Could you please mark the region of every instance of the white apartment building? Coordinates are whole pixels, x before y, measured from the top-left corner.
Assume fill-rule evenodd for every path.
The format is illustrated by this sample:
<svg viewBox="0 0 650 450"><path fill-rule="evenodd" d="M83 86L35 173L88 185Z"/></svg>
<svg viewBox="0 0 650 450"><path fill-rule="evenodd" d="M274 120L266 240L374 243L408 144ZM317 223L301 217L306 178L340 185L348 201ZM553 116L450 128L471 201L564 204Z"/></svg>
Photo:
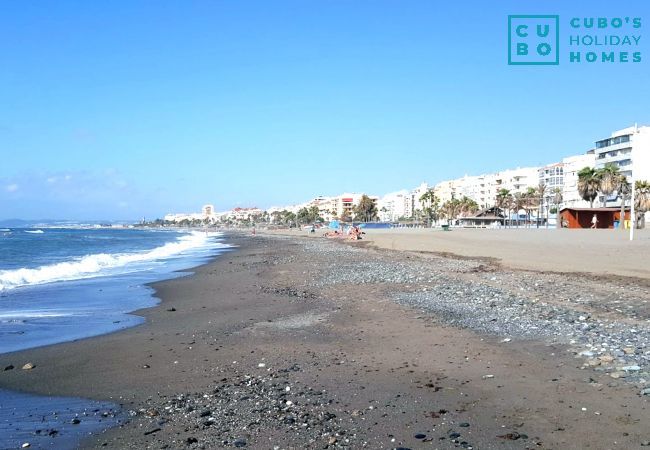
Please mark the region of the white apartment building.
<svg viewBox="0 0 650 450"><path fill-rule="evenodd" d="M420 198L427 192L432 189L426 182L422 182L419 186L412 190L411 190L407 204L405 207L405 217L412 217L416 210L422 210L422 204Z"/></svg>
<svg viewBox="0 0 650 450"><path fill-rule="evenodd" d="M435 185L435 193L440 202L441 205L450 200L457 197L456 192L455 180L448 180L440 182Z"/></svg>
<svg viewBox="0 0 650 450"><path fill-rule="evenodd" d="M524 193L529 188L538 188L539 179L538 167L527 167L525 168L509 169L496 174L493 187L497 187L491 194L493 198L491 202L494 202L498 191L502 189L506 189L510 191L511 194L518 192Z"/></svg>
<svg viewBox="0 0 650 450"><path fill-rule="evenodd" d="M596 141L595 150L595 168L599 169L610 163L617 166L622 174L626 176L629 182L633 180L650 180L650 126L639 127L635 126L612 132L611 137ZM621 199L616 192L608 200L608 206L620 206ZM598 200L604 202L602 194Z"/></svg>
<svg viewBox="0 0 650 450"><path fill-rule="evenodd" d="M545 186L544 195L542 199L542 215L549 217L551 216L550 211L554 204L555 197L557 189L560 193L563 191L564 183L564 166L563 162L549 164L539 168L538 172L539 176L538 181L538 186Z"/></svg>
<svg viewBox="0 0 650 450"><path fill-rule="evenodd" d="M410 217L412 213L412 198L411 193L407 190L403 190L396 192L387 194L377 201L377 205L380 220L384 222L391 222L399 220L402 217Z"/></svg>
<svg viewBox="0 0 650 450"><path fill-rule="evenodd" d="M454 198L458 199L465 196L475 201L482 208L487 208L495 205L497 193L502 189L507 189L512 194L519 192L524 192L530 187L536 188L539 183L539 168L535 167L528 167L524 168L511 169L495 173L476 176L465 176L461 178L441 182L436 185L435 191L442 204Z"/></svg>
<svg viewBox="0 0 650 450"><path fill-rule="evenodd" d="M562 207L589 207L590 203L582 199L578 191L578 172L586 167L595 167L595 153L593 149L585 154L567 157L562 159L563 169L562 204Z"/></svg>

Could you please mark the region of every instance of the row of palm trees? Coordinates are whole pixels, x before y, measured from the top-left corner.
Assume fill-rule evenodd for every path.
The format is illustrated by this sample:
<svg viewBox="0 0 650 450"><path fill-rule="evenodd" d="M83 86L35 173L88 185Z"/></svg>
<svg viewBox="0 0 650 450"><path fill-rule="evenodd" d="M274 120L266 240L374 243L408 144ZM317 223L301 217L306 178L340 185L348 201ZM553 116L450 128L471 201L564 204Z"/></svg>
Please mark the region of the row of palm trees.
<svg viewBox="0 0 650 450"><path fill-rule="evenodd" d="M512 212L516 214L517 225L521 224L519 211L524 210L526 218L525 223L530 226L533 211L537 211L537 218L536 220L538 224L543 215L542 207L544 206L544 199L553 204L556 212L562 201L562 191L556 187L552 192L548 192L548 188L545 184L541 183L537 188L530 187L524 192L512 192L505 188L498 191L496 197L495 206L504 212L507 218L511 217ZM548 216L549 208L546 208L546 216L545 221L548 226ZM510 219L505 224L510 223Z"/></svg>

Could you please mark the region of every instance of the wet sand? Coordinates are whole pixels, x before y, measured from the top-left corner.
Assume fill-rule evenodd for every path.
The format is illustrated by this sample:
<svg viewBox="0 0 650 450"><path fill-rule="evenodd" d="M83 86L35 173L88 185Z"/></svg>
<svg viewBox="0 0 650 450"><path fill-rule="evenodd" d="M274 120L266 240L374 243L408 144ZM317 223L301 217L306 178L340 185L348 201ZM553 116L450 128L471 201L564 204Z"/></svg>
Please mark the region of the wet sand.
<svg viewBox="0 0 650 450"><path fill-rule="evenodd" d="M467 263L483 269L459 271L457 263L429 259L420 243L414 246L417 252L363 249L363 245L288 237L232 237L239 248L196 270L196 275L154 284L162 305L138 312L147 319L144 325L114 334L0 356L0 367L34 362L36 369L0 372L0 387L42 394L108 400L121 404L131 418L129 423L84 441L83 448L479 448L483 449L546 448L638 448L650 440L648 396L639 395L639 385L592 370L568 346L541 339L513 339L504 343L503 337L447 324L444 317L399 304L392 299L396 292L436 288L426 282L346 281L348 269L339 270L348 259L363 262L375 260L409 264L433 264L449 276L481 282L486 263L483 259ZM367 241L378 246L411 246L394 242L394 236L369 231ZM648 321L641 285L635 320L623 315L616 320ZM507 284L520 275L495 265L488 269ZM462 232L455 231L431 237L439 242L461 238ZM596 305L590 314L610 317L617 312L599 311ZM322 281L333 274L339 277L335 283ZM599 288L604 291L613 288L605 282ZM365 253L347 252L348 247ZM473 251L468 237L467 252Z"/></svg>

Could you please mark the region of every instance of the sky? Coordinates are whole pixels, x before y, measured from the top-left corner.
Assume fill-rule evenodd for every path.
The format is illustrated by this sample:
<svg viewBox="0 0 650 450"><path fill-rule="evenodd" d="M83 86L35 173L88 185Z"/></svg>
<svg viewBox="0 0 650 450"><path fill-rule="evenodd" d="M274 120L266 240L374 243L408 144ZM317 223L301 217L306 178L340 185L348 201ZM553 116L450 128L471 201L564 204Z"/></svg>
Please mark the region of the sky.
<svg viewBox="0 0 650 450"><path fill-rule="evenodd" d="M567 156L583 153L611 132L637 123L650 125L650 13L650 1L600 1L470 1L360 0L232 1L6 1L0 2L0 219L132 219L161 217L168 212L192 212L211 202L219 211L238 206L265 207L303 202L317 195L364 192L376 195L463 176L555 162ZM641 63L561 64L557 66L512 66L507 64L508 14L558 14L561 19L561 46L569 31L562 28L570 17L641 17Z"/></svg>

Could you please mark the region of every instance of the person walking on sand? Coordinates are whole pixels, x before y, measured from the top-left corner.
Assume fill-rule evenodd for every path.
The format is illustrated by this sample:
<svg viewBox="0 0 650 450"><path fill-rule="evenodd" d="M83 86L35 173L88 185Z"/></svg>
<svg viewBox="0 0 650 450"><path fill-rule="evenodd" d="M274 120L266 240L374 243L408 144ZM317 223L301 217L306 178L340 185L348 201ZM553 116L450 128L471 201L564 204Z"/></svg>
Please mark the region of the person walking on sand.
<svg viewBox="0 0 650 450"><path fill-rule="evenodd" d="M598 221L597 217L597 214L594 214L591 221L592 223L591 228L596 230Z"/></svg>

